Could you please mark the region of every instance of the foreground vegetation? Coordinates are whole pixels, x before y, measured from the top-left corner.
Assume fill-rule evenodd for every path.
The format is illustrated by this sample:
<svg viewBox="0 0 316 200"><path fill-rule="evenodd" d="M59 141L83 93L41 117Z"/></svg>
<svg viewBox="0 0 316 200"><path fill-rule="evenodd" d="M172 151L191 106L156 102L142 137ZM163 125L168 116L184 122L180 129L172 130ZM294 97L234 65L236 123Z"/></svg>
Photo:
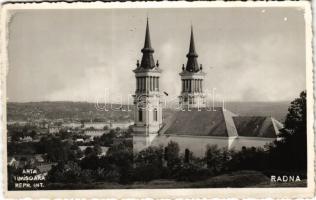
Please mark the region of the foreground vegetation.
<svg viewBox="0 0 316 200"><path fill-rule="evenodd" d="M160 179L154 180L147 182L135 182L131 184L122 184L110 182L94 182L93 184L83 183L66 183L52 183L48 185L47 189L106 189L143 189L150 188L155 189L178 188L221 188L230 187L234 188L253 187L306 187L306 179L301 182L283 183L271 183L269 178L261 172L255 171L236 171L238 172L233 172L208 178L204 180L191 182L185 181L177 181L173 179Z"/></svg>

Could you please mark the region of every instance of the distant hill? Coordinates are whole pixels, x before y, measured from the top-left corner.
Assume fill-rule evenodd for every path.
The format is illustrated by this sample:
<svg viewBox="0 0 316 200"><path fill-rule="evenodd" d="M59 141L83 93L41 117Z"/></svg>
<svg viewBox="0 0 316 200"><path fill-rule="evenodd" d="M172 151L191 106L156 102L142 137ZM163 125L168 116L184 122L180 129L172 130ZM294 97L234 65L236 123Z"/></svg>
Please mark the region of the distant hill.
<svg viewBox="0 0 316 200"><path fill-rule="evenodd" d="M280 102L226 102L225 104L225 108L239 115L252 116L271 116L283 123L287 114L289 105L290 105L290 101L284 101Z"/></svg>
<svg viewBox="0 0 316 200"><path fill-rule="evenodd" d="M43 119L54 120L58 119L71 120L79 120L90 121L91 119L94 121L108 121L106 120L122 121L133 120L133 105L123 105L120 109L120 105L116 104L112 105L113 110L111 111L97 110L95 103L83 102L75 102L59 101L57 102L33 102L23 103L7 102L7 117L8 121L19 120L24 121L34 119ZM290 102L225 102L225 108L237 114L242 115L252 116L256 115L261 116L272 116L282 122L284 121ZM164 118L169 116L176 111L168 108L163 111ZM111 110L110 104L105 107L109 110ZM104 107L104 105L100 105L100 107Z"/></svg>
<svg viewBox="0 0 316 200"><path fill-rule="evenodd" d="M109 120L122 121L126 121L133 118L133 112L129 111L128 113L128 106L124 104L120 110L118 104L113 104L112 106L115 111L107 111L103 110L97 109L95 103L83 102L75 102L59 101L57 102L37 102L19 103L7 102L7 115L8 121L13 120L21 120L23 121L33 119L46 119L50 120L61 119L78 120L91 121L89 120L98 121L105 121ZM107 104L106 109L111 110L111 106ZM104 108L104 104L99 106ZM134 109L131 105L129 109Z"/></svg>

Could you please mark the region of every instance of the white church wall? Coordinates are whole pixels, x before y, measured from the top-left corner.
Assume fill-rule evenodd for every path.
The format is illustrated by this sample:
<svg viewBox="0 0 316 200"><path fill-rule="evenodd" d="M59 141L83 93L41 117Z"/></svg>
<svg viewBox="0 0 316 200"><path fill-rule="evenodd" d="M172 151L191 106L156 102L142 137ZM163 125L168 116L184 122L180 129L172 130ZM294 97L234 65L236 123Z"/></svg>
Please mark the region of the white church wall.
<svg viewBox="0 0 316 200"><path fill-rule="evenodd" d="M275 139L276 138L271 138L253 137L244 137L240 136L236 138L235 139L231 145L232 146L229 148L234 148L236 150L241 150L243 146L244 147L250 148L251 147L260 147L264 148L264 146L274 141Z"/></svg>
<svg viewBox="0 0 316 200"><path fill-rule="evenodd" d="M151 145L156 146L167 146L170 141L173 141L179 144L180 152L180 153L184 153L185 149L189 149L193 154L195 156L199 157L203 157L205 156L205 152L207 148L207 145L216 145L220 148L228 148L228 145L229 141L227 137L221 137L201 136L180 136L172 135L166 136L168 135L164 135L162 136L158 136L153 140Z"/></svg>
<svg viewBox="0 0 316 200"><path fill-rule="evenodd" d="M150 134L146 135L134 135L133 138L133 149L134 153L138 152L150 146L153 141L157 136L157 134Z"/></svg>
<svg viewBox="0 0 316 200"><path fill-rule="evenodd" d="M175 142L179 144L180 152L182 155L185 151L185 149L189 149L193 154L195 156L200 157L204 157L208 145L213 146L211 145L216 145L220 148L224 148L233 149L237 151L241 150L244 147L250 148L253 147L260 147L264 148L268 144L274 141L274 138L247 137L225 137L203 136L195 136L163 135L149 134L149 136L134 136L133 139L134 151L138 152L150 146L167 146L170 141Z"/></svg>

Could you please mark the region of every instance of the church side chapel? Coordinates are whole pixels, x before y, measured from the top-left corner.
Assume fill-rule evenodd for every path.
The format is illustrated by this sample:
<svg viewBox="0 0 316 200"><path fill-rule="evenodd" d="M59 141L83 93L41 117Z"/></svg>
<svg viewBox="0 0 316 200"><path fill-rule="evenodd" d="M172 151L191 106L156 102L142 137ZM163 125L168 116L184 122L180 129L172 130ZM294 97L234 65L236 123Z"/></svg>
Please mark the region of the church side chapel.
<svg viewBox="0 0 316 200"><path fill-rule="evenodd" d="M206 96L203 90L203 81L206 76L202 66L198 64L198 55L196 51L193 32L193 27L191 27L190 43L186 66L183 65L180 73L182 89L179 98L179 103L182 109L177 111L174 115L164 120L163 119L161 96L159 89L159 79L162 74L158 60L155 63L153 55L154 51L151 45L149 26L148 19L147 20L144 48L140 51L143 53L141 63L137 62L137 67L134 71L136 79L136 91L134 97L134 102L135 108L134 119L135 123L133 127L133 149L135 153L140 151L150 146L167 146L170 141L178 143L182 153L189 151L199 157L204 157L207 146L216 145L221 148L240 150L244 147L263 147L277 139L280 130L283 126L281 123L272 117L258 116L240 116L222 107L216 107L211 109L206 107Z"/></svg>

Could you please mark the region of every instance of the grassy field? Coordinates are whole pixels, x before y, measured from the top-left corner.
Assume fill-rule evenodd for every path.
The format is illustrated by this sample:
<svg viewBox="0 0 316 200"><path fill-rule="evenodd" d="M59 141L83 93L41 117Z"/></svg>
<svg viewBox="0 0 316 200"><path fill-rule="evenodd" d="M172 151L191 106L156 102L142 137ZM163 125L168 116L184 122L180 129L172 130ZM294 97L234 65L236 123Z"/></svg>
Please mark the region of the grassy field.
<svg viewBox="0 0 316 200"><path fill-rule="evenodd" d="M306 179L300 182L292 183L271 183L270 178L266 176L260 172L254 171L239 171L230 173L213 177L202 181L190 182L186 182L171 180L154 180L147 183L140 182L136 182L132 184L126 185L122 185L117 183L101 182L86 184L81 183L75 184L62 184L58 183L49 185L49 189L152 189L183 188L225 188L230 187L234 188L253 187L263 188L274 187L306 187Z"/></svg>

